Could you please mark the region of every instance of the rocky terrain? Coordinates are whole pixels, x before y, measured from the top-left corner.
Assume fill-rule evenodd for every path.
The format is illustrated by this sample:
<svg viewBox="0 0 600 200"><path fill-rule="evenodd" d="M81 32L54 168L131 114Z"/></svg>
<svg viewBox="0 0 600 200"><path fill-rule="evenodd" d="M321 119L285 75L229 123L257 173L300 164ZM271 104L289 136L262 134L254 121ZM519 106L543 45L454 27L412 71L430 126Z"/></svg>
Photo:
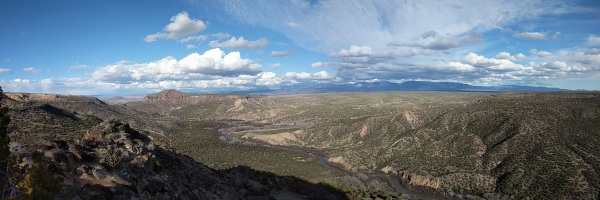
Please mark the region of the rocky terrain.
<svg viewBox="0 0 600 200"><path fill-rule="evenodd" d="M97 99L46 95L7 95L13 99L4 101L10 108L14 121L9 128L15 140L11 143L14 152L26 152L41 148L53 152L69 152L64 143L79 148L82 154L97 155L107 152L123 152L119 163L128 163L124 166L112 167L98 156L96 167L80 168L84 162L74 157L73 167L61 166L57 168L72 174L64 179L81 181L65 186L79 188L95 179L80 176L94 177L94 171L110 174L115 181L101 182L104 187L142 197L151 180L168 180L155 169L186 171L162 165L167 157L185 160L182 165L204 171L198 173L224 181L196 192L176 192L175 185L163 185L170 193L188 197L219 198L206 194L215 191L224 191L233 198L249 198L247 194L256 194L257 198L318 198L311 193L334 198L406 198L405 194L419 191L437 196L431 198L508 199L569 199L573 198L600 199L600 161L596 155L600 155L600 129L595 128L600 122L600 93L501 93L411 92L345 93L267 96L257 95L193 95L170 90L146 97L143 101L108 106ZM317 189L308 193L294 190L289 181L307 184ZM148 179L141 179L117 173L121 168L137 172L144 171ZM263 181L262 171L280 182ZM260 186L251 181L231 184L240 180L259 180ZM122 134L134 129L140 130L139 134ZM142 151L131 152L127 146L135 146ZM271 189L286 183L281 192ZM171 177L184 176L173 172L165 172ZM126 194L109 189L109 195ZM183 183L193 185L206 183L190 181ZM339 196L332 187L347 194ZM93 148L89 144L102 144ZM165 196L172 199L180 196ZM403 187L393 184L401 182Z"/></svg>
<svg viewBox="0 0 600 200"><path fill-rule="evenodd" d="M597 198L600 193L597 157L600 133L594 124L600 124L600 95L596 93L450 93L406 92L402 93L351 93L308 95L266 96L248 97L231 95L220 99L218 103L204 102L192 102L169 111L169 115L183 118L238 120L245 121L247 125L229 128L233 135L246 140L254 140L276 145L309 147L324 150L329 156L328 162L355 173L367 173L381 171L395 176L407 185L444 196L460 198L467 196L485 198L565 198L574 197Z"/></svg>
<svg viewBox="0 0 600 200"><path fill-rule="evenodd" d="M10 105L10 116L13 120L10 125L11 151L14 156L29 159L33 152L42 152L43 160L54 176L62 180L62 192L54 194L56 199L346 199L351 197L325 184L313 183L291 176L281 176L239 165L225 169L217 170L198 162L186 155L169 148L168 142L156 140L147 133L140 133L128 124L116 119L127 114L114 112L110 117L103 110L117 109L92 98L81 98L96 105L100 109L82 114L68 109L80 107L80 100L66 99L58 95L48 99L31 98L37 95L22 95L8 94L1 105ZM62 132L69 131L71 126L82 129L68 134ZM96 114L100 115L90 122L86 120ZM64 104L50 105L58 101Z"/></svg>

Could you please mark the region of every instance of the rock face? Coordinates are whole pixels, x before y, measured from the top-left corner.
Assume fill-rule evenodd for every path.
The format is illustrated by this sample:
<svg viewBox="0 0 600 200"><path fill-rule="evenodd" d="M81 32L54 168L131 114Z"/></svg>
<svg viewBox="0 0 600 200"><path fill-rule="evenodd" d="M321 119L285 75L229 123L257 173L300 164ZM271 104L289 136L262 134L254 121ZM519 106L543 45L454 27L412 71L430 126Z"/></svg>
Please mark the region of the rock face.
<svg viewBox="0 0 600 200"><path fill-rule="evenodd" d="M309 183L293 177L282 177L266 172L257 171L245 166L240 166L221 171L215 170L195 161L191 158L171 150L165 149L154 143L152 138L137 131L129 125L116 120L110 120L104 122L88 131L83 137L64 140L55 140L48 144L42 149L45 159L53 173L63 179L63 193L57 194L56 199L267 199L275 197L279 199L288 199L292 198L301 199L346 199L345 194L325 185Z"/></svg>
<svg viewBox="0 0 600 200"><path fill-rule="evenodd" d="M145 102L150 101L160 101L177 100L181 100L186 99L190 96L173 89L170 90L167 90L159 92L157 95L151 95L144 97L144 100Z"/></svg>
<svg viewBox="0 0 600 200"><path fill-rule="evenodd" d="M436 189L440 188L441 182L437 178L429 176L425 176L417 175L407 172L402 172L398 174L400 175L400 176L403 181L407 181L409 185L414 186L421 186L428 187Z"/></svg>
<svg viewBox="0 0 600 200"><path fill-rule="evenodd" d="M164 198L171 199L218 199L217 193L237 196L241 195L231 188L224 186L217 173L185 156L155 146L150 138L132 129L129 125L116 121L108 121L92 129L81 139L75 139L71 141L57 141L45 151L45 155L58 170L60 175L64 177L66 190L75 192L78 197L84 199L129 199L133 198L150 199Z"/></svg>

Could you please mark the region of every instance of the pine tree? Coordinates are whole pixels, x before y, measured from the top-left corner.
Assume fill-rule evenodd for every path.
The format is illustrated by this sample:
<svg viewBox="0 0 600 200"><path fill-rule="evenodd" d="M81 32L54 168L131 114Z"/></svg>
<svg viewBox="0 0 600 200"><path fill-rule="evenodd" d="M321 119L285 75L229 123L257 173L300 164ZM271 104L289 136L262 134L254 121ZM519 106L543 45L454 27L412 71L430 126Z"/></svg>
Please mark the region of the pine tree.
<svg viewBox="0 0 600 200"><path fill-rule="evenodd" d="M42 160L43 154L38 151L33 153L33 161L32 165L28 168L25 176L22 181L20 181L18 185L20 192L19 199L51 199L54 195L62 191L62 186L60 178L55 177L49 170L47 164Z"/></svg>

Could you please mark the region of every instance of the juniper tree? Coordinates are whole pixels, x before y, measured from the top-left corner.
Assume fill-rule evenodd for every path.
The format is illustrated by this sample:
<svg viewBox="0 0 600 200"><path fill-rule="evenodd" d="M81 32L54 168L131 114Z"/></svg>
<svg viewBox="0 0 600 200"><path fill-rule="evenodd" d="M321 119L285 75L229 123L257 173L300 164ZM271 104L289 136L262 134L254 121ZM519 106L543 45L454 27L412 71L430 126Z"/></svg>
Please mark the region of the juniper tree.
<svg viewBox="0 0 600 200"><path fill-rule="evenodd" d="M2 90L0 86L0 196L4 196L4 191L8 185L9 174L7 172L9 167L10 159L10 152L9 147L10 139L8 135L8 125L10 122L8 115L8 109L1 105L4 95Z"/></svg>

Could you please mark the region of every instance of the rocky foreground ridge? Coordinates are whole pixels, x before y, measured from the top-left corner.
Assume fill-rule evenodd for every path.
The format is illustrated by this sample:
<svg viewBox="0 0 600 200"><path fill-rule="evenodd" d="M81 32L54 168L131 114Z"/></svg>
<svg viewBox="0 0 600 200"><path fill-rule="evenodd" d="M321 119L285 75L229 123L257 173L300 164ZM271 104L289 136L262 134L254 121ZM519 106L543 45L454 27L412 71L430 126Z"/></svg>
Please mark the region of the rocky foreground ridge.
<svg viewBox="0 0 600 200"><path fill-rule="evenodd" d="M8 93L2 102L2 106L9 106L11 121L9 128L11 140L10 149L14 156L30 157L35 149L43 154L43 160L54 177L59 179L61 191L53 195L57 199L291 199L346 199L345 194L325 185L311 183L292 177L277 176L271 173L258 171L246 166L239 166L224 170L215 170L171 149L158 145L165 143L155 141L151 137L136 130L130 125L119 120L103 120L89 115L80 108L105 110L107 112L118 112L95 98L76 96L36 94ZM64 134L57 130L69 132L76 127L82 129L69 134ZM93 105L85 107L81 103Z"/></svg>
<svg viewBox="0 0 600 200"><path fill-rule="evenodd" d="M346 199L345 195L326 185L309 183L293 177L284 177L265 172L260 172L244 166L240 166L225 170L215 170L195 161L190 157L162 147L154 142L152 138L135 130L128 124L115 120L108 120L94 127L82 136L69 139L58 139L39 145L44 156L44 160L55 177L60 177L63 181L61 194L55 194L55 198L62 199L291 199ZM28 152L18 152L23 156L27 157Z"/></svg>

